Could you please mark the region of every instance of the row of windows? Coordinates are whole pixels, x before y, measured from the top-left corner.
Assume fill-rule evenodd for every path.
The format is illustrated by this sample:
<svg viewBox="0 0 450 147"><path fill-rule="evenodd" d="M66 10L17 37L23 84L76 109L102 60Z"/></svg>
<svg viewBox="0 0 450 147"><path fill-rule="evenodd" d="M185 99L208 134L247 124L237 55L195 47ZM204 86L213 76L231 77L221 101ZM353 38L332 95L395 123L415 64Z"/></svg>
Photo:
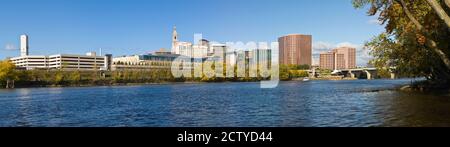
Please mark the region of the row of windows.
<svg viewBox="0 0 450 147"><path fill-rule="evenodd" d="M62 56L64 57L57 56L59 57L54 57L48 58L52 60L53 59L62 59L60 58L67 59L78 59L76 60L81 59L96 60L104 60L104 58L100 58L88 57L72 57Z"/></svg>
<svg viewBox="0 0 450 147"><path fill-rule="evenodd" d="M106 61L102 60L92 61L84 60L70 60L64 59L60 60L52 61L52 60L48 62L84 62L93 63L97 62L98 63L102 63Z"/></svg>
<svg viewBox="0 0 450 147"><path fill-rule="evenodd" d="M64 69L93 69L95 68L89 67L64 67ZM101 68L96 68L99 69Z"/></svg>
<svg viewBox="0 0 450 147"><path fill-rule="evenodd" d="M44 66L48 66L44 64L33 64L31 65L21 65L19 66L24 67L31 66L29 67L39 66L43 67Z"/></svg>

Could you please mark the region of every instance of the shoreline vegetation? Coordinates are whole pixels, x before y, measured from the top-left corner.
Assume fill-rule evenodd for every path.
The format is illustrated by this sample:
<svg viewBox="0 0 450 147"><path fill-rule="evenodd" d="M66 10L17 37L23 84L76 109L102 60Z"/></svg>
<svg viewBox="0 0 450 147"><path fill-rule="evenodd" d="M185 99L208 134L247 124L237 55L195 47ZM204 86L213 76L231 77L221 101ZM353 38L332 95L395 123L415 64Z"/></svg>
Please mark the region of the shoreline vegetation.
<svg viewBox="0 0 450 147"><path fill-rule="evenodd" d="M51 70L17 70L14 64L6 60L0 62L0 88L17 88L40 87L80 87L103 86L141 85L144 84L159 84L182 83L207 83L230 82L258 82L264 80L270 80L270 78L256 77L250 77L248 71L246 71L246 77L217 78L217 77L209 78L203 75L201 78L188 77L174 78L170 69L133 70L126 70L104 71L95 70L85 71L79 71L75 70L73 71L57 69ZM307 71L310 67L305 65L280 65L280 80L285 81L290 81L294 79L308 77L309 75ZM237 75L235 70L235 75Z"/></svg>

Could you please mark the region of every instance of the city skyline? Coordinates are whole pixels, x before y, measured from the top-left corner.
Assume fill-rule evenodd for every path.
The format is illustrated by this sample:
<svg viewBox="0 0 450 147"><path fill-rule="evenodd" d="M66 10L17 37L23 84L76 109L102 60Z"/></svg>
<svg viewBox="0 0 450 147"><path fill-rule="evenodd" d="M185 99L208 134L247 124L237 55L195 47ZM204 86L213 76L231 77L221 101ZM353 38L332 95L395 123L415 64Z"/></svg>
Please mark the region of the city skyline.
<svg viewBox="0 0 450 147"><path fill-rule="evenodd" d="M163 1L154 2L155 6L143 1L134 1L130 3L113 2L106 4L91 3L87 1L79 1L67 10L69 3L47 0L39 4L30 0L29 5L10 1L4 2L7 7L0 15L9 22L0 24L0 44L1 48L0 58L18 56L19 43L17 38L22 34L28 34L30 38L30 54L53 54L62 52L79 54L91 51L98 51L101 47L105 53L110 53L116 56L121 55L142 54L158 50L162 48L170 49L171 43L171 31L174 25L178 26L179 40L193 41L194 34L202 33L207 40L220 42L237 41L264 41L271 42L276 41L278 37L288 34L296 33L313 35L313 60L318 60L318 54L322 51L341 46L349 46L357 48L358 65L364 65L367 58L366 52L361 49L363 42L381 31L381 27L377 27L369 17L360 13L352 8L351 1L327 1L323 3L312 1L285 1L281 4L268 0L262 2L249 0L244 2L232 1L218 1L213 3L199 0L187 2L173 0L169 2ZM24 12L13 13L9 9L17 7L21 5L28 10ZM312 12L312 8L325 8L317 13L303 13L304 9ZM231 7L238 15L222 12L217 10L229 10ZM89 15L81 10L95 8ZM259 10L260 6L268 9L265 11L254 12L250 10ZM351 27L339 24L343 22L352 23ZM183 11L183 6L192 10L188 12ZM163 11L157 15L153 12L160 10ZM334 25L316 26L329 23ZM221 28L228 26L226 32ZM35 10L40 13L30 13ZM156 9L156 5L162 7ZM175 11L167 11L171 8ZM341 10L335 13L331 11ZM297 15L286 15L290 13Z"/></svg>

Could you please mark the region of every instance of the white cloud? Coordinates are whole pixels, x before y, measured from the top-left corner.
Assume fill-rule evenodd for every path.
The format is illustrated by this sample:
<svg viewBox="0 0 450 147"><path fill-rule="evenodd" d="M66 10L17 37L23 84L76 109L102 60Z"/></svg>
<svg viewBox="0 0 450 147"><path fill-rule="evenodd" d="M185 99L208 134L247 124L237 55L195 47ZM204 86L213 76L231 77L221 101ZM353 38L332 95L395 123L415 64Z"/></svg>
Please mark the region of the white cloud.
<svg viewBox="0 0 450 147"><path fill-rule="evenodd" d="M320 54L321 52L325 52L329 51L333 48L335 48L335 46L331 43L319 41L320 42L314 42L312 46L313 50L312 53L313 59L312 64L314 65L318 65L319 63Z"/></svg>
<svg viewBox="0 0 450 147"><path fill-rule="evenodd" d="M372 59L374 58L369 54L370 52L370 50L366 48L362 47L362 48L357 49L357 64L360 66L366 66L368 62Z"/></svg>
<svg viewBox="0 0 450 147"><path fill-rule="evenodd" d="M348 42L341 42L343 43L339 43L335 46L338 47L346 47L359 48L363 48L363 46L361 45L355 44Z"/></svg>
<svg viewBox="0 0 450 147"><path fill-rule="evenodd" d="M325 52L330 50L331 49L336 47L332 44L327 42L323 42L319 41L320 42L314 42L312 46L313 48L313 55L317 55L321 53L321 52Z"/></svg>
<svg viewBox="0 0 450 147"><path fill-rule="evenodd" d="M6 44L5 47L6 50L17 50L18 48L13 44Z"/></svg>
<svg viewBox="0 0 450 147"><path fill-rule="evenodd" d="M313 44L313 48L318 49L322 49L329 48L333 46L331 43L319 41L320 42L314 42Z"/></svg>
<svg viewBox="0 0 450 147"><path fill-rule="evenodd" d="M368 24L376 25L380 25L383 23L376 18L372 18L374 19L370 19L368 22Z"/></svg>
<svg viewBox="0 0 450 147"><path fill-rule="evenodd" d="M357 66L366 66L369 60L373 59L372 58L369 54L369 50L365 48L364 47L364 46L360 44L356 44L348 42L337 43L337 44L326 42L320 41L318 42L314 42L313 45L313 64L319 64L320 53L323 52L330 51L335 48L342 47L349 47L356 48L356 54Z"/></svg>

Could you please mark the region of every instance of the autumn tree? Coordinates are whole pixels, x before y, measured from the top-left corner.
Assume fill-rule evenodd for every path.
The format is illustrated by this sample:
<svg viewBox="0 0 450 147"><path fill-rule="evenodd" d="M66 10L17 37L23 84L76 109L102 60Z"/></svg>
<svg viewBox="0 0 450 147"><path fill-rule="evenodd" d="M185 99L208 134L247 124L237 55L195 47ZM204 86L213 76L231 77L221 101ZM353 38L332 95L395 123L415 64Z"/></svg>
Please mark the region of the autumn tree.
<svg viewBox="0 0 450 147"><path fill-rule="evenodd" d="M14 86L14 81L17 80L18 77L15 71L15 65L8 60L3 60L5 61L0 61L0 81L1 83L5 83L7 89L8 88L13 88Z"/></svg>
<svg viewBox="0 0 450 147"><path fill-rule="evenodd" d="M68 78L71 84L79 84L81 80L81 75L80 71L76 70L77 71L70 72L69 78Z"/></svg>
<svg viewBox="0 0 450 147"><path fill-rule="evenodd" d="M353 4L355 8L363 8L369 5L368 15L373 16L378 16L378 20L385 26L385 32L375 37L366 43L366 47L371 49L371 54L376 58L370 62L380 69L391 70L394 66L396 71L409 76L422 76L427 78L432 81L438 81L442 83L448 83L450 79L450 20L449 16L450 12L450 0L353 0Z"/></svg>

